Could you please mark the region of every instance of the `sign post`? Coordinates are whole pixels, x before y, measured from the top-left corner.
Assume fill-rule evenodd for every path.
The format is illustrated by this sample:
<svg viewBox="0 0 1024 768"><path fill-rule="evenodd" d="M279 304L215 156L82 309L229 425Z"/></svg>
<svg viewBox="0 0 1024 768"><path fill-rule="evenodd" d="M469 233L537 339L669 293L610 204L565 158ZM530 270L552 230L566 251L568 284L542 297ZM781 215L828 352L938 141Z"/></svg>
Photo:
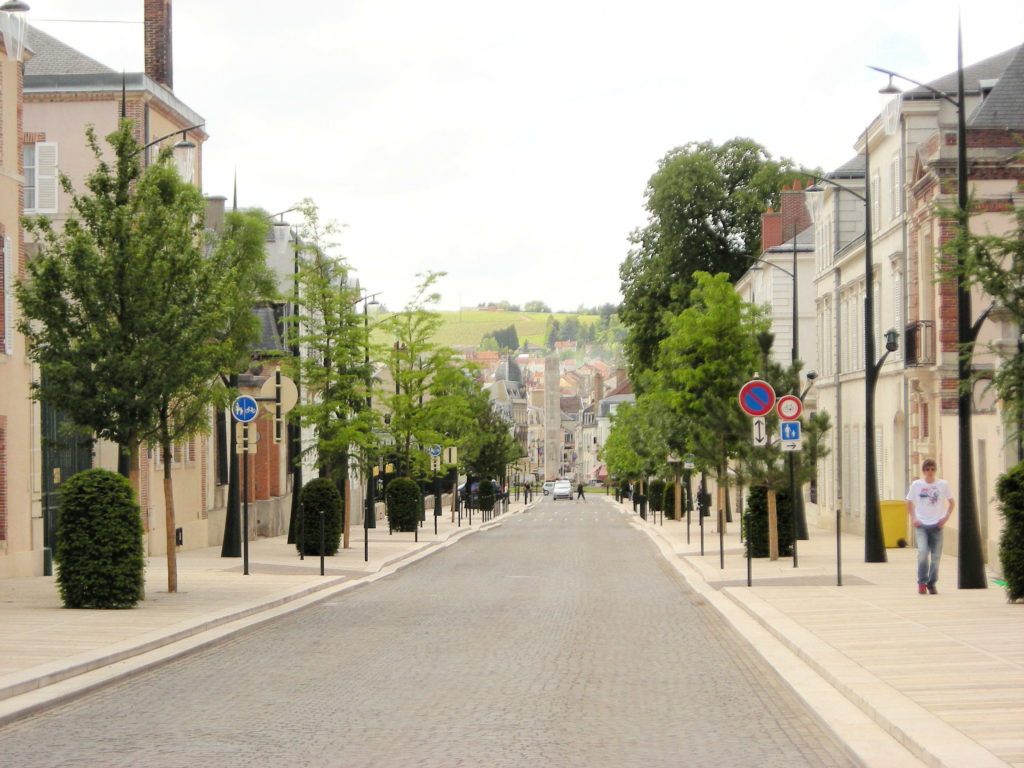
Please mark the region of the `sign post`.
<svg viewBox="0 0 1024 768"><path fill-rule="evenodd" d="M255 419L258 413L258 408L255 398L247 395L241 395L235 399L232 405L232 413L234 420L242 424L241 454L243 454L242 463L243 537L243 575L249 575L248 540L248 454L255 451L255 445L250 446L249 424Z"/></svg>

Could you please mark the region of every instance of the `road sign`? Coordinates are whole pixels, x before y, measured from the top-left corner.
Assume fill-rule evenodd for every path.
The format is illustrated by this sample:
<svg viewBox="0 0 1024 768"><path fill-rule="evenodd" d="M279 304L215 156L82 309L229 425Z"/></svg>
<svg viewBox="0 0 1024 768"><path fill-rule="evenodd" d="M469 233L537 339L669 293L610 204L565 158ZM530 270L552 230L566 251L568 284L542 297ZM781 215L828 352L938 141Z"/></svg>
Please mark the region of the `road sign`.
<svg viewBox="0 0 1024 768"><path fill-rule="evenodd" d="M784 442L797 441L801 440L801 425L799 421L782 421L780 424L780 439Z"/></svg>
<svg viewBox="0 0 1024 768"><path fill-rule="evenodd" d="M752 418L753 441L753 445L757 447L763 447L768 445L768 436L765 417L761 416Z"/></svg>
<svg viewBox="0 0 1024 768"><path fill-rule="evenodd" d="M743 385L739 393L739 403L742 410L752 417L759 417L764 416L771 412L776 400L775 393L770 384L761 380L752 380Z"/></svg>
<svg viewBox="0 0 1024 768"><path fill-rule="evenodd" d="M684 458L684 469L693 469L695 466L695 457L693 453L687 454Z"/></svg>
<svg viewBox="0 0 1024 768"><path fill-rule="evenodd" d="M287 413L297 404L298 396L298 390L293 380L283 374L280 378L280 413ZM276 376L267 378L260 390L261 400L265 408L272 413L276 412L278 395L278 384Z"/></svg>
<svg viewBox="0 0 1024 768"><path fill-rule="evenodd" d="M238 454L256 454L258 451L257 446L260 436L256 428L247 422L242 422L236 434L235 452Z"/></svg>
<svg viewBox="0 0 1024 768"><path fill-rule="evenodd" d="M457 464L457 447L453 446L449 446L444 449L444 463L449 464Z"/></svg>
<svg viewBox="0 0 1024 768"><path fill-rule="evenodd" d="M795 452L801 450L801 441L797 440L798 441L784 441L780 443L782 452Z"/></svg>
<svg viewBox="0 0 1024 768"><path fill-rule="evenodd" d="M235 420L244 423L252 422L258 414L258 407L255 398L247 395L241 395L234 400L232 406L232 414Z"/></svg>
<svg viewBox="0 0 1024 768"><path fill-rule="evenodd" d="M440 456L442 450L440 445L435 444L428 447L428 451L431 457L435 458Z"/></svg>
<svg viewBox="0 0 1024 768"><path fill-rule="evenodd" d="M431 471L437 473L440 469L440 456L431 455Z"/></svg>
<svg viewBox="0 0 1024 768"><path fill-rule="evenodd" d="M781 421L793 421L799 419L803 409L803 404L799 397L792 395L786 395L779 398L776 405L776 411Z"/></svg>

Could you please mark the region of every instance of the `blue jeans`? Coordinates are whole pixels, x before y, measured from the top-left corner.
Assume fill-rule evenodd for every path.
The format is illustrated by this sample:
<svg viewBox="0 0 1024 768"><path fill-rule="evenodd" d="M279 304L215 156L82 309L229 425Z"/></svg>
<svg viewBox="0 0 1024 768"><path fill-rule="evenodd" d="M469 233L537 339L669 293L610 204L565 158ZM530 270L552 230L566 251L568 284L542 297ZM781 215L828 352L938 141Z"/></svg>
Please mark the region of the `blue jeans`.
<svg viewBox="0 0 1024 768"><path fill-rule="evenodd" d="M943 529L937 525L927 526L923 525L914 529L918 560L917 579L918 584L934 586L937 581L939 562L942 553L943 541Z"/></svg>

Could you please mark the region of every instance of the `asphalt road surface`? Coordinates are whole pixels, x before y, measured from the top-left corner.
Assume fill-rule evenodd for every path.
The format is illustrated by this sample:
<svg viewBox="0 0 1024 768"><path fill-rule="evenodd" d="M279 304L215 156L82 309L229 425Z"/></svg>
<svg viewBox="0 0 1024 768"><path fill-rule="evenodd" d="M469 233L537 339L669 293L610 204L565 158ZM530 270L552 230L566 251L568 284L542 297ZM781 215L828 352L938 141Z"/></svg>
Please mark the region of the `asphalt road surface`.
<svg viewBox="0 0 1024 768"><path fill-rule="evenodd" d="M75 701L0 729L0 763L7 768L38 766L143 766L147 768L233 766L481 766L578 766L588 768L639 766L845 766L853 763L772 670L683 581L619 509L592 495L587 502L542 500L536 507L365 587L348 591L209 649Z"/></svg>

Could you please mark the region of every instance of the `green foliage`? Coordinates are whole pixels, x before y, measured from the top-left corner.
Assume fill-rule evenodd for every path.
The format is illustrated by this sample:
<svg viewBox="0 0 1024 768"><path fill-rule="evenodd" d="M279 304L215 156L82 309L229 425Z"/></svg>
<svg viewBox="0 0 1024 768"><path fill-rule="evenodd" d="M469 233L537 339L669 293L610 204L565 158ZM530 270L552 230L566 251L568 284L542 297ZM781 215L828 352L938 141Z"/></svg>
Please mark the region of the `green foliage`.
<svg viewBox="0 0 1024 768"><path fill-rule="evenodd" d="M58 512L54 559L58 566L57 582L64 605L69 608L132 608L143 598L145 564L141 510L135 502L128 480L113 472L98 468L84 471L69 478L62 487Z"/></svg>
<svg viewBox="0 0 1024 768"><path fill-rule="evenodd" d="M666 482L664 488L662 507L665 511L665 515L671 519L679 520L683 518L675 504L675 482ZM680 507L682 505L682 493L681 495Z"/></svg>
<svg viewBox="0 0 1024 768"><path fill-rule="evenodd" d="M647 490L650 511L655 512L663 511L665 509L664 502L666 485L664 481L659 479L655 479L650 482Z"/></svg>
<svg viewBox="0 0 1024 768"><path fill-rule="evenodd" d="M490 479L484 479L480 481L478 488L479 504L481 511L492 511L494 507L498 490Z"/></svg>
<svg viewBox="0 0 1024 768"><path fill-rule="evenodd" d="M399 477L392 480L385 489L385 496L387 512L392 530L402 532L411 532L415 530L422 505L422 496L418 484L409 477Z"/></svg>
<svg viewBox="0 0 1024 768"><path fill-rule="evenodd" d="M750 550L750 557L769 557L769 525L767 488L760 486L754 486L749 489L746 508L744 512L744 522L747 535L747 546ZM793 519L788 490L778 490L776 494L778 548L780 557L792 556Z"/></svg>
<svg viewBox="0 0 1024 768"><path fill-rule="evenodd" d="M484 335L483 340L493 339L498 350L513 351L518 349L520 345L519 339L514 323L506 328L493 330Z"/></svg>
<svg viewBox="0 0 1024 768"><path fill-rule="evenodd" d="M633 379L655 363L659 342L670 333L664 321L689 305L697 271L712 273L726 272L731 282L750 266L749 257L760 255L761 214L770 206L777 206L781 187L794 177L793 164L787 160L776 162L762 146L748 139L734 138L718 146L711 142L692 142L668 152L647 184L645 206L650 215L648 226L631 233L632 248L620 268L623 302L619 315L630 331L626 346Z"/></svg>
<svg viewBox="0 0 1024 768"><path fill-rule="evenodd" d="M1017 328L1024 327L1024 208L1019 207L1014 211L1015 225L1006 235L969 235L966 225L959 228L957 238L946 244L947 256L962 244L964 257L961 273L967 284L980 286L995 302L993 313L1005 314ZM1008 441L1019 438L1024 430L1024 358L1017 345L1007 346L996 341L988 345L990 351L1002 361L995 371L985 370L974 375L994 390L1001 402ZM956 212L956 218L963 218Z"/></svg>
<svg viewBox="0 0 1024 768"><path fill-rule="evenodd" d="M321 519L324 526L324 555L329 556L335 555L339 549L344 522L343 500L334 482L328 478L317 478L303 485L300 494L300 500L303 530L302 538L295 543L299 553L317 556L321 555L320 542Z"/></svg>
<svg viewBox="0 0 1024 768"><path fill-rule="evenodd" d="M316 396L304 400L294 411L304 425L313 427L316 434L315 463L336 480L343 480L347 473L348 457L353 448L366 465L374 460L372 431L377 422L375 413L365 407L372 370L366 359L368 351L368 317L357 310L360 295L359 288L351 283L351 271L346 261L335 253L339 224L321 221L317 205L307 198L298 207L305 220L298 232L301 238L299 271L296 277L297 293L290 299L300 306L301 316L293 318L292 339L303 348L300 358L287 360L285 368L300 381L304 391Z"/></svg>
<svg viewBox="0 0 1024 768"><path fill-rule="evenodd" d="M1019 463L998 479L996 488L1003 520L1003 528L1000 536L999 555L1004 578L1006 582L1007 598L1011 602L1024 598L1024 463Z"/></svg>
<svg viewBox="0 0 1024 768"><path fill-rule="evenodd" d="M550 313L551 309L545 302L537 300L525 302L523 309L527 312L534 313Z"/></svg>

